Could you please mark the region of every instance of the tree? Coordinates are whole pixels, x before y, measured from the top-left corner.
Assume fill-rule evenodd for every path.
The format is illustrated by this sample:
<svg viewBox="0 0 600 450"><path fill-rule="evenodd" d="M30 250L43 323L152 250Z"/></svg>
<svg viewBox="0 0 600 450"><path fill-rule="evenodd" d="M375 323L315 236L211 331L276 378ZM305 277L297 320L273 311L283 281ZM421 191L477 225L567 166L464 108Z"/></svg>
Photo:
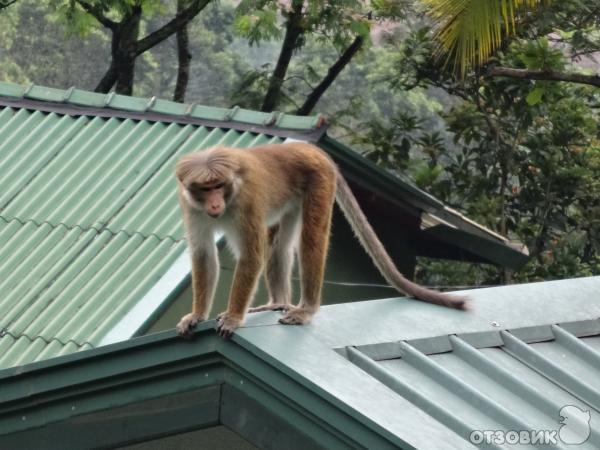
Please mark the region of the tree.
<svg viewBox="0 0 600 450"><path fill-rule="evenodd" d="M21 84L33 83L60 88L75 86L85 89L93 89L97 83L98 75L96 71L105 64L110 55L106 47L109 42L102 31L94 28L90 28L84 39L66 35L64 25L48 15L49 10L47 2L28 0L21 0L10 8L3 10L0 16L0 39L3 47L0 56L0 79Z"/></svg>
<svg viewBox="0 0 600 450"><path fill-rule="evenodd" d="M293 56L313 37L317 37L321 44L328 42L338 51L338 56L321 77L320 82L313 86L295 112L304 115L309 114L324 93L369 39L369 33L374 16L365 3L358 0L345 0L305 2L301 0L293 0L289 3L283 3L272 0L243 0L239 6L235 26L240 35L246 37L251 45L283 36L276 61L271 71L270 65L248 74L245 80L245 88L250 83L256 88L245 96L238 94L236 98L247 106L269 112L281 107L286 99L284 85L290 80L287 76ZM386 2L375 2L382 12L385 4L387 17L400 17L400 10L391 8ZM276 25L279 16L283 18L282 30ZM263 90L259 104L256 92Z"/></svg>
<svg viewBox="0 0 600 450"><path fill-rule="evenodd" d="M176 36L177 43L178 65L177 80L174 92L173 101L184 102L186 91L189 79L190 61L192 57L189 50L189 39L187 25L187 23L177 31ZM177 0L177 13L179 14L184 8L184 0Z"/></svg>
<svg viewBox="0 0 600 450"><path fill-rule="evenodd" d="M391 168L404 167L420 185L450 205L466 211L469 216L508 238L526 243L532 257L526 268L515 274L488 268L469 274L476 283L494 283L516 279L523 281L586 275L600 273L600 205L598 201L600 193L600 130L597 125L597 95L592 87L571 83L555 83L542 79L495 77L484 71L473 73L459 80L434 61L434 45L427 30L421 30L405 40L399 51L394 88L420 89L433 86L451 94L453 98L444 116L448 129L453 135L453 143L432 139L431 133L409 117L379 125L370 141L401 142L397 149L378 144L378 162ZM579 2L580 10L576 15L564 15L566 4L555 8L552 15L546 10L537 25L517 34L520 38L506 43L490 63L497 67L509 67L521 70L561 74L572 60L574 48L590 50L596 45L591 39L597 32L596 17L581 5L592 1ZM467 271L463 268L456 270L447 263L424 264L421 275L426 283L443 284L465 278ZM570 29L576 23L586 31L578 37L586 45L563 47L563 37L571 40L575 38ZM401 165L389 155L400 155ZM448 278L441 281L439 273L445 273Z"/></svg>
<svg viewBox="0 0 600 450"><path fill-rule="evenodd" d="M464 76L470 68L484 64L488 59L500 46L506 36L515 35L517 23L517 17L520 12L537 7L543 0L492 0L488 1L472 0L420 0L423 4L429 8L428 14L434 21L435 35L439 43L437 50L438 55L444 54L446 60Z"/></svg>
<svg viewBox="0 0 600 450"><path fill-rule="evenodd" d="M186 6L179 9L176 15L164 25L140 39L140 25L145 8L151 10L160 6L155 0L78 0L66 2L60 0L57 5L63 9L67 17L76 26L86 21L80 15L87 14L94 18L106 29L111 33L111 61L108 69L94 90L98 92L107 92L114 87L117 93L128 95L132 94L136 58L187 25L211 0L185 0Z"/></svg>
<svg viewBox="0 0 600 450"><path fill-rule="evenodd" d="M571 32L558 34L555 38L558 44L576 58L596 52L600 49L600 40L590 32L590 25L598 25L600 8L596 1L576 0L569 0L562 2L551 2L547 0L515 0L471 1L420 0L430 8L429 15L433 18L435 25L435 34L438 41L437 54L442 57L464 77L469 69L484 65L489 59L506 41L508 37L524 33L527 26L535 24L535 28L543 29L549 25L544 23L544 16L554 18L561 12L571 23ZM563 81L600 86L600 76L596 74L585 74L569 71L542 69L537 70L492 66L488 73L493 76L554 81ZM585 20L587 29L581 26Z"/></svg>
<svg viewBox="0 0 600 450"><path fill-rule="evenodd" d="M251 69L250 63L254 55L248 53L247 43L234 35L232 26L235 12L235 6L226 2L220 3L215 2L208 5L198 17L187 25L189 52L193 57L189 62L189 78L185 97L186 101L221 107L231 107L230 94L240 82L242 75ZM155 96L171 97L181 83L181 64L179 63L180 47L177 36L172 36L144 54L136 66L136 79L135 94L148 97ZM149 18L145 24L148 29L160 28L163 19L159 14Z"/></svg>

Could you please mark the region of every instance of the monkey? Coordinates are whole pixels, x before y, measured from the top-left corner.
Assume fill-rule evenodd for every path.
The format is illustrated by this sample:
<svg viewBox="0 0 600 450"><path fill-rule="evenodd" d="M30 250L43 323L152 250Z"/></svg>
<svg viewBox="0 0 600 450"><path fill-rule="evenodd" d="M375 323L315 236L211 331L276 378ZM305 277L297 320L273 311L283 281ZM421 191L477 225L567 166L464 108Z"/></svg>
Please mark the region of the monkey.
<svg viewBox="0 0 600 450"><path fill-rule="evenodd" d="M333 207L336 200L360 242L386 281L396 289L420 300L457 309L466 309L466 298L437 292L423 287L405 278L396 267L372 228L336 164L318 147L301 141L282 144L269 144L246 149L240 149L221 146L183 156L176 164L179 203L181 207L191 256L193 303L192 312L182 317L176 328L180 335L189 339L196 324L208 318L218 279L219 266L215 235L222 233L236 261L227 309L217 317L217 333L228 339L243 322L247 312L268 311L282 311L281 324L308 324L319 308L329 240ZM263 269L268 293L268 304L248 309ZM291 282L292 270L296 252L300 271L300 299L297 305L292 305Z"/></svg>

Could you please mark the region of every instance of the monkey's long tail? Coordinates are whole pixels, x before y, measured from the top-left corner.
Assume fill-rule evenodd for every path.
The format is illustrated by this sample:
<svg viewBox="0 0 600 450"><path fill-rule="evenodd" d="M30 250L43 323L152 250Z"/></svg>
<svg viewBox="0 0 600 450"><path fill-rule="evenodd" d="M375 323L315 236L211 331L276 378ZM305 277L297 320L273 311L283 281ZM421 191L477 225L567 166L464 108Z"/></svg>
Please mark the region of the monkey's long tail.
<svg viewBox="0 0 600 450"><path fill-rule="evenodd" d="M336 199L342 211L346 217L359 240L383 276L390 285L416 299L457 309L467 309L467 298L458 296L452 296L425 288L405 278L396 267L362 211L355 197L345 179L338 172Z"/></svg>

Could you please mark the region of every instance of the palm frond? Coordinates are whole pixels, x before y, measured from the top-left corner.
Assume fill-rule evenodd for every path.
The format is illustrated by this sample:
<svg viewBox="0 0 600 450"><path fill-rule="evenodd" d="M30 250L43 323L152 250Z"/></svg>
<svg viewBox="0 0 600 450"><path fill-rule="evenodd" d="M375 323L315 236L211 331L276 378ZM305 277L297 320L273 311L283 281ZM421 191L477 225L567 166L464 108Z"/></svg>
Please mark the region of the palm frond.
<svg viewBox="0 0 600 450"><path fill-rule="evenodd" d="M438 56L445 57L446 61L463 76L470 67L481 65L493 54L501 43L503 38L514 33L516 26L516 17L519 13L539 7L543 3L550 0L420 0L428 8L427 12L434 21L436 37L439 43Z"/></svg>

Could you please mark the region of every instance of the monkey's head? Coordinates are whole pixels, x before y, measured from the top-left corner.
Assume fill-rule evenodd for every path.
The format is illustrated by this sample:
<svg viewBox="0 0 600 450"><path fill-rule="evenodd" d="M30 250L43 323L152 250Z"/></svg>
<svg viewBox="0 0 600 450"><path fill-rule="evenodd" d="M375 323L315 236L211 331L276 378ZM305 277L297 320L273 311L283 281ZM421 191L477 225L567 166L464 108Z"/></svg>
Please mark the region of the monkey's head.
<svg viewBox="0 0 600 450"><path fill-rule="evenodd" d="M224 214L227 207L236 196L240 182L239 173L240 169L236 162L235 157L227 154L227 149L217 148L203 152L190 154L180 159L176 167L176 176L182 188L185 200L191 208L204 212L212 218L218 218Z"/></svg>

